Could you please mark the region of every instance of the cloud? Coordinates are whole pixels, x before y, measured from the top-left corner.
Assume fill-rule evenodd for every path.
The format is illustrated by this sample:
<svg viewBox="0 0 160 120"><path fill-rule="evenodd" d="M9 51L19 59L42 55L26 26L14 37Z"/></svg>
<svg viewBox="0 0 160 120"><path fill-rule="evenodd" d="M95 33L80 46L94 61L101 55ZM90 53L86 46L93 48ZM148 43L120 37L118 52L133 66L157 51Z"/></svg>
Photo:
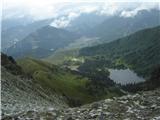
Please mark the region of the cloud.
<svg viewBox="0 0 160 120"><path fill-rule="evenodd" d="M71 12L70 14L69 12L68 19L72 20L79 16L81 14L74 13L76 12Z"/></svg>
<svg viewBox="0 0 160 120"><path fill-rule="evenodd" d="M78 17L83 13L90 13L98 11L98 7L100 6L96 7L98 6L94 3L95 4L77 3L79 4L75 3L71 3L73 4L69 4L63 14L59 15L59 17L56 17L58 18L54 20L51 24L51 26L62 28L64 28L70 25L70 22L77 18Z"/></svg>
<svg viewBox="0 0 160 120"><path fill-rule="evenodd" d="M139 11L144 10L150 10L154 8L158 8L159 10L159 4L155 3L141 3L139 6L134 9L130 10L123 10L120 15L120 16L125 17L134 17Z"/></svg>
<svg viewBox="0 0 160 120"><path fill-rule="evenodd" d="M116 2L104 2L100 3L95 3L89 4L85 3L78 4L74 4L74 6L70 7L68 5L68 8L64 15L65 15L65 19L57 18L57 19L53 21L51 25L55 27L59 27L63 28L69 26L71 22L83 13L90 13L95 12L96 14L110 16L118 15L122 17L134 17L139 11L144 10L149 10L154 8L158 8L159 4L155 3L145 3L147 2L141 3L132 3L124 2L126 3Z"/></svg>
<svg viewBox="0 0 160 120"><path fill-rule="evenodd" d="M5 19L13 17L25 16L29 16L33 18L35 20L37 20L49 18L56 17L58 13L59 9L61 9L64 5L65 7L65 4L61 4L53 1L54 0L4 0L3 5L2 11L3 13L3 19Z"/></svg>
<svg viewBox="0 0 160 120"><path fill-rule="evenodd" d="M108 2L110 3L105 2L107 3L103 3L105 4L100 8L99 13L102 15L113 15L118 12L116 11L119 11L119 5L120 7L119 3L114 3Z"/></svg>
<svg viewBox="0 0 160 120"><path fill-rule="evenodd" d="M4 0L3 5L3 19L18 18L27 17L25 16L29 17L34 20L39 20L51 18L55 18L51 25L56 27L60 27L62 28L67 26L71 24L69 23L78 17L83 13L90 13L95 12L96 14L109 16L114 15L119 15L123 17L131 17L135 16L138 12L139 11L143 9L149 10L158 6L159 3L137 2L119 2L123 0L118 0L118 2L115 0L106 0L108 1L102 0L101 0L101 2L94 1L96 2L90 2L86 0L76 0L59 0L57 3L56 0ZM132 1L130 0L124 0L127 1Z"/></svg>
<svg viewBox="0 0 160 120"><path fill-rule="evenodd" d="M67 27L70 22L69 20L63 20L59 19L61 20L55 20L52 24L51 22L51 26L53 26L59 28L63 28Z"/></svg>
<svg viewBox="0 0 160 120"><path fill-rule="evenodd" d="M54 20L50 25L58 28L63 28L67 27L70 23L70 22L76 18L80 15L80 13L70 12L67 16L63 16Z"/></svg>

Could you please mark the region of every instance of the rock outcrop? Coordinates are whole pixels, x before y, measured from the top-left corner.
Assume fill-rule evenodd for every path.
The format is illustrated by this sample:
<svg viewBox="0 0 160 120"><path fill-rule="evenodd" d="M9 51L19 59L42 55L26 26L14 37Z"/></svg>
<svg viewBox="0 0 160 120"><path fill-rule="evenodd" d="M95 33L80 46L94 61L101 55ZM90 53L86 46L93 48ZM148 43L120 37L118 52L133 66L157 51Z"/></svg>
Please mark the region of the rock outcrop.
<svg viewBox="0 0 160 120"><path fill-rule="evenodd" d="M111 99L108 99L97 102L79 107L74 108L60 109L55 109L50 107L48 110L38 111L34 110L30 111L26 111L15 115L4 118L6 120L14 119L19 120L30 119L34 119L41 120L39 119L48 120L159 120L160 118L160 89L156 89L156 90L144 92L141 92L133 95L129 95Z"/></svg>
<svg viewBox="0 0 160 120"><path fill-rule="evenodd" d="M2 67L1 72L2 70L1 87L1 104L2 116L10 115L18 113L23 111L34 110L42 110L51 106L55 107L53 108L65 107L67 106L65 102L63 97L55 94L48 89L49 90L44 89L37 83L36 83L31 79L22 78L18 76L16 76L8 72L7 71L6 69Z"/></svg>

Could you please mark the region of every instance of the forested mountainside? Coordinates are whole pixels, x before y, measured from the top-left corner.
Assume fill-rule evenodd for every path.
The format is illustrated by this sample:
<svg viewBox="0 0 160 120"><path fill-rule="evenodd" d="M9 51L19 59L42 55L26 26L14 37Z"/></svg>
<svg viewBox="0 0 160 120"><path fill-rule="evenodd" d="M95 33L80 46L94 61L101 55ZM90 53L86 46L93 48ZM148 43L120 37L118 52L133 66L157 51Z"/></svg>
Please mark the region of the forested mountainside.
<svg viewBox="0 0 160 120"><path fill-rule="evenodd" d="M61 48L62 48L75 40L80 37L76 34L71 32L65 31L67 30L60 29L53 27L49 26L45 26L30 34L25 38L9 48L5 51L8 54L14 57L19 57L30 56L39 58L47 56L55 51L56 49Z"/></svg>
<svg viewBox="0 0 160 120"><path fill-rule="evenodd" d="M94 62L101 65L104 66L111 68L125 68L127 67L133 70L140 75L144 77L148 77L154 69L156 66L160 64L160 26L152 28L142 30L130 35L126 37L121 38L112 42L95 46L91 47L87 47L80 50L80 56L86 56L86 63L83 64L90 64L90 62Z"/></svg>
<svg viewBox="0 0 160 120"><path fill-rule="evenodd" d="M142 10L137 13L138 14L133 17L129 17L117 16L110 17L105 20L101 23L90 30L90 36L93 36L100 37L102 41L107 42L109 42L118 39L118 38L126 36L139 30L141 30L147 28L155 27L159 25L160 25L160 10L156 10L154 9L149 11L147 10Z"/></svg>

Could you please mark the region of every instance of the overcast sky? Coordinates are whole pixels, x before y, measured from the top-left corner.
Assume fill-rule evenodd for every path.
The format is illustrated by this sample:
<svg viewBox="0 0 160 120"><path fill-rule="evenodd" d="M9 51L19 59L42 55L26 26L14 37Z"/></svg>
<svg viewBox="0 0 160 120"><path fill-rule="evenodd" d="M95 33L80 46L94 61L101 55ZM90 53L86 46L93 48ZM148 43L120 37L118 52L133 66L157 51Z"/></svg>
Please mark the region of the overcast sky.
<svg viewBox="0 0 160 120"><path fill-rule="evenodd" d="M159 0L151 0L155 2L143 2L146 0L142 0L139 2L140 0L108 0L106 1L102 0L98 0L102 2L98 2L94 0L44 0L4 0L3 3L2 14L3 12L3 19L15 18L19 18L26 17L26 16L30 17L34 20L38 20L50 18L55 18L55 19L52 24L54 26L64 27L68 25L70 21L74 20L77 17L82 13L89 13L94 12L101 15L114 15L117 13L124 17L133 17L140 10L145 9L149 10L155 8L159 8L159 4L157 1ZM137 2L132 2L134 1L139 1Z"/></svg>

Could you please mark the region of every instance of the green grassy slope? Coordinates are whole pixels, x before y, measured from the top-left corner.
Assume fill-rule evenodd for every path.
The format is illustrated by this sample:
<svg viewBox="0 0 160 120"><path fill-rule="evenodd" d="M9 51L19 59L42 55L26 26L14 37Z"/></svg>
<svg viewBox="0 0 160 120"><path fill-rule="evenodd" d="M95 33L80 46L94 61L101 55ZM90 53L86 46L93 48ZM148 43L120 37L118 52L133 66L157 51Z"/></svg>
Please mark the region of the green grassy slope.
<svg viewBox="0 0 160 120"><path fill-rule="evenodd" d="M50 89L51 89L55 92L56 92L65 96L69 99L73 100L78 101L83 104L86 103L91 102L93 99L87 92L85 88L85 84L90 81L86 79L88 78L84 78L78 75L75 75L70 72L65 71L61 69L54 65L44 62L29 58L25 58L18 61L18 64L23 68L26 73L26 74L30 75L36 80L43 85L43 87Z"/></svg>
<svg viewBox="0 0 160 120"><path fill-rule="evenodd" d="M69 70L66 70L59 67L46 62L37 60L30 58L26 58L18 60L18 63L23 69L28 76L30 76L45 88L53 91L60 95L65 96L67 101L69 105L74 106L75 106L88 103L105 98L114 97L112 96L117 96L121 95L121 92L117 89L111 88L107 89L110 90L110 91L102 93L99 97L93 95L95 94L91 94L89 90L87 89L86 85L90 84L92 82L87 78L82 76Z"/></svg>
<svg viewBox="0 0 160 120"><path fill-rule="evenodd" d="M85 48L81 50L80 51L80 55L83 56L105 56L105 57L110 59L113 61L118 61L122 63L124 63L132 69L136 71L139 75L145 76L149 75L156 65L160 64L160 26L154 28L142 30L135 33L126 37L119 39L113 42L92 47Z"/></svg>

